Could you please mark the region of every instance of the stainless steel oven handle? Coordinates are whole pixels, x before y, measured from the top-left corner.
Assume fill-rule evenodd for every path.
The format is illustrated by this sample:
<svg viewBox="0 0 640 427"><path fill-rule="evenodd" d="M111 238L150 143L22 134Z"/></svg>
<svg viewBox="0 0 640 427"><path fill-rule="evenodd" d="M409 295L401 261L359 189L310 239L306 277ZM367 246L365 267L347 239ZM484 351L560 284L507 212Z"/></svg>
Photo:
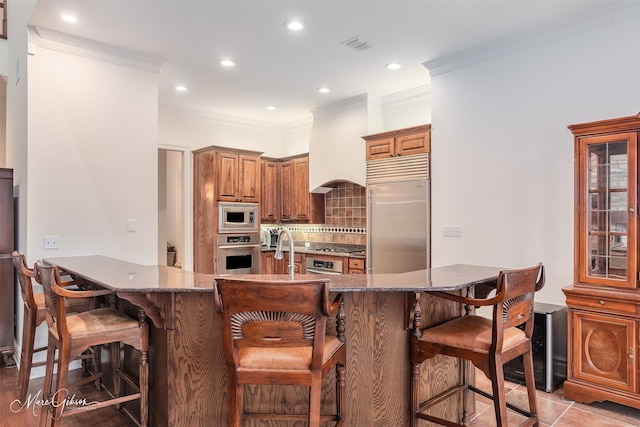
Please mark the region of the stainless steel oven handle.
<svg viewBox="0 0 640 427"><path fill-rule="evenodd" d="M225 249L244 248L258 248L261 246L258 244L251 244L249 245L228 245L218 246L218 249Z"/></svg>
<svg viewBox="0 0 640 427"><path fill-rule="evenodd" d="M319 274L339 275L342 275L343 273L335 271L331 271L319 270L311 268L306 268L306 273Z"/></svg>

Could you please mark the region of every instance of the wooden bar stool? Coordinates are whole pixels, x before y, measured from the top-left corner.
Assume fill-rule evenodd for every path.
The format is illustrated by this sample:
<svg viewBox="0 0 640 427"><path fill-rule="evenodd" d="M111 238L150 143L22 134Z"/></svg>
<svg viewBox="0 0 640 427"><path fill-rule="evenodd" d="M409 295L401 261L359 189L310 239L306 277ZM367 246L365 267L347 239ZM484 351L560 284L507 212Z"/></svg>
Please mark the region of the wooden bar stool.
<svg viewBox="0 0 640 427"><path fill-rule="evenodd" d="M46 362L33 362L33 354L46 350L46 347L34 348L36 328L45 321L46 313L44 293L34 293L33 285L34 274L33 270L28 268L25 255L14 251L12 255L14 265L20 285L24 309L22 339L20 361L20 367L16 387L19 392L18 398L23 404L26 400L32 367L44 366ZM65 301L68 313L84 311L96 308L96 298L83 298ZM64 286L74 285L73 281L60 283Z"/></svg>
<svg viewBox="0 0 640 427"><path fill-rule="evenodd" d="M50 266L37 261L35 268L35 274L43 285L47 320L49 327L46 369L43 390L45 403L49 400L50 404L43 404L41 414L41 425L60 426L61 416L72 415L80 411L66 408L62 403L67 395L63 392L79 385L94 381L102 376L101 372L72 384L67 384L67 376L70 361L89 347L110 344L113 373L113 397L77 409L82 411L98 409L115 404L119 409L122 403L140 399L140 426L148 426L148 377L149 373L147 360L148 342L148 325L143 310L139 309L140 320L136 320L112 307L100 308L70 315L66 314L65 301L69 299L102 296L113 292L106 290L87 290L79 291L67 290L60 286L60 275L57 266ZM121 360L120 341L140 351L138 384L120 368ZM135 392L121 397L121 382L123 378ZM57 374L55 386L53 388L54 355L58 349ZM133 419L133 415L126 411L124 413Z"/></svg>
<svg viewBox="0 0 640 427"><path fill-rule="evenodd" d="M345 320L341 294L330 302L327 279L303 281L271 282L226 278L216 278L214 289L215 308L222 316L224 353L227 367L228 393L228 426L241 427L243 419L278 419L307 421L310 427L318 427L321 422L335 422L335 426L343 426L344 419L346 347L344 342ZM283 385L309 386L309 414L259 413L243 411L243 388L244 384ZM323 380L334 367L336 372L336 413L331 415L321 415L321 392ZM337 336L325 335L327 319L337 315Z"/></svg>
<svg viewBox="0 0 640 427"><path fill-rule="evenodd" d="M431 292L436 295L469 306L493 306L493 319L472 315L466 315L427 329L421 329L421 311L418 298L414 308L412 333L410 339L411 376L410 386L412 427L416 427L419 419L450 427L468 425L464 410L461 423L440 418L426 413L430 408L462 391L464 404L469 390L493 400L495 413L498 427L507 427L507 407L527 417L522 426L538 425L535 384L531 340L534 324L534 293L544 286L544 268L540 262L534 267L517 270L502 271L498 278L495 297L487 298L469 298L442 292ZM485 373L492 383L492 395L470 385L468 372L463 368L463 384L420 403L419 384L420 363L437 355L444 355L469 361ZM523 356L529 411L524 410L506 402L504 386L503 365L521 355ZM524 329L517 327L523 325Z"/></svg>

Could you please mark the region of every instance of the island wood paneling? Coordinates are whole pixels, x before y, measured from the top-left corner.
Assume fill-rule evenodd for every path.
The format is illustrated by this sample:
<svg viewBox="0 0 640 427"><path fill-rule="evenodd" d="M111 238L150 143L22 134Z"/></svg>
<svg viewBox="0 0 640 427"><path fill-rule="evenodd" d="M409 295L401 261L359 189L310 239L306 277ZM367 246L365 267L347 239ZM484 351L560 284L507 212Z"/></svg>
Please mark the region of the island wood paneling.
<svg viewBox="0 0 640 427"><path fill-rule="evenodd" d="M163 426L209 425L222 427L227 425L227 392L226 369L223 355L220 316L215 312L212 293L208 292L194 292L172 293L149 293L146 300L158 307L167 329L150 322L151 329L149 357L151 365L150 388L150 425ZM409 426L409 380L407 310L412 295L401 292L353 292L344 294L346 315L347 365L346 377L347 397L345 404L346 426L370 427ZM306 387L258 386L245 386L245 409L266 411L281 410L291 413L306 413L308 406L308 393ZM459 380L460 365L455 359L438 357L422 363L421 390L424 398L432 396L448 388ZM436 324L459 314L453 303L423 294L421 300L424 325ZM454 398L434 409L434 414L458 418L461 412L461 398ZM323 388L323 410L326 414L333 409L335 380L333 371ZM244 423L243 427L301 427L307 424L302 422L251 420ZM335 330L332 323L329 328Z"/></svg>

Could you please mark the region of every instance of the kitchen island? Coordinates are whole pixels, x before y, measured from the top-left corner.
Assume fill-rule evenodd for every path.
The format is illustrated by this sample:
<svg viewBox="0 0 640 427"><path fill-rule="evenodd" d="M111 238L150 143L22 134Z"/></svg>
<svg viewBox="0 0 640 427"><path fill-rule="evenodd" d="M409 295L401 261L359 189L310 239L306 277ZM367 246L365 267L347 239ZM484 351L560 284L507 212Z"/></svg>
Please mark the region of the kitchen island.
<svg viewBox="0 0 640 427"><path fill-rule="evenodd" d="M101 256L80 256L44 259L48 263L57 265L77 278L94 285L114 290L118 297L137 307L142 307L151 321L149 358L150 364L150 424L159 426L226 425L226 368L223 354L220 317L215 312L212 292L215 275L200 274L163 266L144 266ZM347 371L346 376L347 398L345 406L346 425L362 427L409 426L409 394L408 337L409 313L416 293L427 293L421 300L424 324L429 325L460 315L460 309L449 302L428 295L429 291L454 291L495 282L500 269L495 267L454 265L406 273L378 275L342 275L328 276L331 281L331 292L343 292L346 316ZM254 409L264 406L281 408L283 399L291 411L305 411L306 400L304 388L278 388L274 386L255 386L245 393L248 404ZM437 358L423 364L424 373L421 391L430 396L445 390L459 379L461 365L454 359ZM250 275L254 279L281 281L284 287L289 280L289 275ZM440 410L459 415L462 405L458 400ZM296 279L318 278L320 275L296 275ZM333 394L328 383L325 395L329 400ZM282 422L272 422L272 426L287 426Z"/></svg>

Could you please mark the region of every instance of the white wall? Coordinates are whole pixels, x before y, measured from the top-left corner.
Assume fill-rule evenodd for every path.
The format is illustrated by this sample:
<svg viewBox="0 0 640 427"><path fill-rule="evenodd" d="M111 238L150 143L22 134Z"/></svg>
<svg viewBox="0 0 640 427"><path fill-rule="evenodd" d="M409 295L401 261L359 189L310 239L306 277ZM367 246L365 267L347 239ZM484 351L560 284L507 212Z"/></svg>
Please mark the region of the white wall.
<svg viewBox="0 0 640 427"><path fill-rule="evenodd" d="M157 73L150 72L37 46L35 55L29 56L28 137L28 177L27 247L23 249L32 261L44 257L90 254L100 254L143 264L157 264ZM59 250L43 250L42 240L45 235L59 236ZM127 219L136 219L136 232L127 232Z"/></svg>
<svg viewBox="0 0 640 427"><path fill-rule="evenodd" d="M265 156L274 157L281 157L282 149L282 134L280 126L265 123L198 111L181 110L161 105L159 112L159 144L174 146L187 147L192 150L210 146L217 146L233 148L240 148L264 153Z"/></svg>
<svg viewBox="0 0 640 427"><path fill-rule="evenodd" d="M309 153L309 143L311 130L313 122L313 118L310 116L309 118L296 121L288 124L282 128L282 141L280 151L280 155L274 155L271 157L281 158L305 153Z"/></svg>
<svg viewBox="0 0 640 427"><path fill-rule="evenodd" d="M16 236L15 247L23 253L26 249L26 228L27 150L27 99L26 58L27 47L26 24L36 1L25 1L11 3L11 12L8 16L8 31L11 41L8 45L8 63L13 65L8 66L7 75L6 146L6 167L14 169L14 195L17 199L15 218ZM23 306L19 287L16 282L15 293L16 321L17 341L21 341L21 336L23 316ZM46 344L46 327L42 327L39 333L43 340L36 345ZM20 342L16 342L16 355L20 354Z"/></svg>
<svg viewBox="0 0 640 427"><path fill-rule="evenodd" d="M405 128L423 125L431 123L431 87L430 84L395 94L386 95L380 99L383 125L384 131L388 131Z"/></svg>
<svg viewBox="0 0 640 427"><path fill-rule="evenodd" d="M538 298L546 302L565 303L561 288L571 284L573 278L573 140L567 125L636 114L640 109L640 21L636 18L490 61L432 77L432 137L433 169L432 194L433 266L463 263L521 267L543 261L547 269L547 283ZM442 238L442 226L462 225L462 238Z"/></svg>

